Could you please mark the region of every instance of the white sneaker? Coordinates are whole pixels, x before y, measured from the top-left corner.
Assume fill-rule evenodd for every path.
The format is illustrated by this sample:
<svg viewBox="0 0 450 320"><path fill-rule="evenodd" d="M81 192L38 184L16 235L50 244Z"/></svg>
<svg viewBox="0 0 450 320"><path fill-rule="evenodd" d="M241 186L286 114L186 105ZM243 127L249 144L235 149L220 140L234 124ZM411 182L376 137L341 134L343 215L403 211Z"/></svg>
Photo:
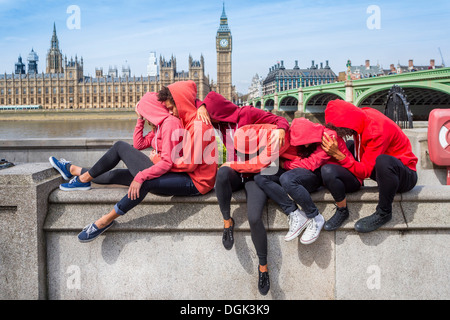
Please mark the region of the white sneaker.
<svg viewBox="0 0 450 320"><path fill-rule="evenodd" d="M319 236L321 230L325 222L324 217L320 214L319 214L312 219L311 218L309 224L302 236L300 240L301 244L310 244L314 242Z"/></svg>
<svg viewBox="0 0 450 320"><path fill-rule="evenodd" d="M290 241L294 239L299 236L302 231L306 228L311 219L308 219L303 211L302 211L298 209L293 212L289 214L288 218L289 224L289 231L286 235L284 239L286 240L284 241Z"/></svg>

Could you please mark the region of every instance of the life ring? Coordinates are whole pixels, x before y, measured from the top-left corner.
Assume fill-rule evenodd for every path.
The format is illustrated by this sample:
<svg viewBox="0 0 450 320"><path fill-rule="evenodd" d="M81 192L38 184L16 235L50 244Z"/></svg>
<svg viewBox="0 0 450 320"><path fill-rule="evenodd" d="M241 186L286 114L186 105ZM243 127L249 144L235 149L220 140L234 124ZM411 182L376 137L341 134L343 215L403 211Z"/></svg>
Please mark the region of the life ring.
<svg viewBox="0 0 450 320"><path fill-rule="evenodd" d="M442 126L439 132L439 142L442 148L445 150L449 147L450 147L449 139L450 137L449 133L450 131L450 121L448 121Z"/></svg>

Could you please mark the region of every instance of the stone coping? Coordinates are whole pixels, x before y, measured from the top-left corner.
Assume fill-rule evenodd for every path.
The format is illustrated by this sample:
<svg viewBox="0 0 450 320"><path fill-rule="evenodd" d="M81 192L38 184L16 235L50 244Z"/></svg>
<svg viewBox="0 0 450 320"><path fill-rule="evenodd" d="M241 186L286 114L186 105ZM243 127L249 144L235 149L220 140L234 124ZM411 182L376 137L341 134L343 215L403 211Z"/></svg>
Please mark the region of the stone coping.
<svg viewBox="0 0 450 320"><path fill-rule="evenodd" d="M213 191L205 195L190 197L161 196L148 194L141 204L124 216L119 218L115 231L216 231L222 229L222 221L216 195ZM97 218L106 213L126 194L127 187L93 185L92 190L66 192L58 189L52 192L49 197L50 210L44 227L45 231L73 231L83 227ZM399 231L420 230L450 230L450 186L416 186L411 192L396 195L393 204L393 219L379 230L395 230ZM354 230L354 224L358 219L373 213L376 207L378 199L378 188L371 186L362 188L357 192L346 195L351 216L338 231L345 231ZM287 230L288 225L284 214L273 200L268 200L263 215L263 220L268 231ZM236 231L249 231L249 225L247 220L245 191L234 191L231 203L232 215L236 222ZM333 199L328 191L322 189L312 194L312 198L325 218L329 219L334 213L335 208Z"/></svg>

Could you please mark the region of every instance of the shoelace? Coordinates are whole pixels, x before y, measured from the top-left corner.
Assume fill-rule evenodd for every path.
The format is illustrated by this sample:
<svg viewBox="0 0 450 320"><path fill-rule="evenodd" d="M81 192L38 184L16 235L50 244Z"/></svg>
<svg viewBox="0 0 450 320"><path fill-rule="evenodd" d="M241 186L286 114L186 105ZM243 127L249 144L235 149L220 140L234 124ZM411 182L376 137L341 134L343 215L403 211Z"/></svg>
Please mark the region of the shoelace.
<svg viewBox="0 0 450 320"><path fill-rule="evenodd" d="M70 180L69 183L69 184L73 184L77 182L77 176L76 176Z"/></svg>
<svg viewBox="0 0 450 320"><path fill-rule="evenodd" d="M58 161L62 164L65 165L69 163L71 163L71 162L66 160L63 158L62 158Z"/></svg>
<svg viewBox="0 0 450 320"><path fill-rule="evenodd" d="M87 226L82 230L85 231L89 236L92 233L96 232L97 230L94 225L95 224L91 224Z"/></svg>
<svg viewBox="0 0 450 320"><path fill-rule="evenodd" d="M259 283L260 287L261 287L265 286L269 278L268 273L269 272L260 272Z"/></svg>

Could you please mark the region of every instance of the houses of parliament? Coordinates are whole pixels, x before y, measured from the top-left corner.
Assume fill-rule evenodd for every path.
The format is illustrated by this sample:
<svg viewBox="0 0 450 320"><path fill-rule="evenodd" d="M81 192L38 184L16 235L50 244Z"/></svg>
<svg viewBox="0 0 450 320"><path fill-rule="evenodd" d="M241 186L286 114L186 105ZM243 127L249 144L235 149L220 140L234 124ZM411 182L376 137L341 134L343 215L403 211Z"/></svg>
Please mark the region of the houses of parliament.
<svg viewBox="0 0 450 320"><path fill-rule="evenodd" d="M45 109L73 109L134 108L136 104L146 92L158 92L162 87L178 81L192 80L197 84L198 98L203 100L210 91L217 91L230 100L235 100L235 91L231 81L231 33L228 27L224 8L216 38L217 64L217 83L213 83L205 73L203 54L198 61L189 56L189 71L177 71L177 62L174 56L167 60L163 57L159 57L159 67L156 62L156 54L151 55L147 75L138 77L132 76L129 67L123 67L119 76L117 68L110 68L106 74L101 68L96 68L95 77L85 76L83 72L83 58L74 57L69 60L60 52L55 23L46 59L46 72L38 73L38 66L39 58L33 48L27 58L28 66L28 71L20 55L12 74L0 74L0 107L4 108L28 105L36 105Z"/></svg>

